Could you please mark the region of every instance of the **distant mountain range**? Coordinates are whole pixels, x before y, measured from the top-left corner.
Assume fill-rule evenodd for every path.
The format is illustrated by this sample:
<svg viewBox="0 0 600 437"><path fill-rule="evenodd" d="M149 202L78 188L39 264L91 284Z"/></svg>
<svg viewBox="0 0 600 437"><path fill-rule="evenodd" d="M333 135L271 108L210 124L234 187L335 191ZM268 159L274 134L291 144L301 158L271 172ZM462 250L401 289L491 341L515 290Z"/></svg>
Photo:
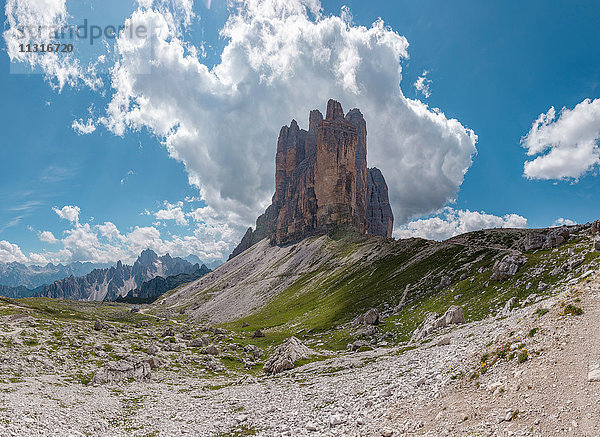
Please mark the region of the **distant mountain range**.
<svg viewBox="0 0 600 437"><path fill-rule="evenodd" d="M116 265L108 268L94 269L82 276L71 275L65 278L31 289L21 285L16 287L0 286L0 295L17 298L22 297L44 297L93 301L114 300L119 296L124 297L131 291L141 286L145 282L159 276L166 277L182 274L193 274L202 269L198 263L193 264L181 258L174 258L167 254L160 257L153 251L148 249L143 251L133 265L127 265L118 260ZM208 269L203 265L204 269Z"/></svg>
<svg viewBox="0 0 600 437"><path fill-rule="evenodd" d="M211 261L209 262L203 262L198 256L191 254L184 258L182 258L189 262L193 264L197 264L196 263L200 265L204 264L211 270L213 270L222 265L224 261L220 259Z"/></svg>
<svg viewBox="0 0 600 437"><path fill-rule="evenodd" d="M0 285L4 286L13 287L24 286L28 288L35 288L71 276L82 276L86 275L95 269L102 269L111 267L115 263L106 263L76 262L64 265L48 263L44 266L27 265L16 262L6 263L0 262Z"/></svg>
<svg viewBox="0 0 600 437"><path fill-rule="evenodd" d="M125 297L117 297L116 301L137 304L154 302L157 298L166 292L174 289L183 284L191 282L198 279L211 271L206 265L202 264L196 272L192 273L181 273L177 275L164 278L159 276L145 282L139 287L133 290L129 291Z"/></svg>

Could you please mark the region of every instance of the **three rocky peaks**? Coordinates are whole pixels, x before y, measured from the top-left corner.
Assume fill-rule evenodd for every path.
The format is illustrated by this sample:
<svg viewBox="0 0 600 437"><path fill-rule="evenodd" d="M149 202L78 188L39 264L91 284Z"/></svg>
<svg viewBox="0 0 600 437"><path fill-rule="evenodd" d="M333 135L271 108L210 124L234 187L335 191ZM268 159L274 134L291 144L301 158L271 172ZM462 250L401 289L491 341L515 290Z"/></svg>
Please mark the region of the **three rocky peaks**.
<svg viewBox="0 0 600 437"><path fill-rule="evenodd" d="M256 221L256 230L249 229L231 255L231 259L267 236L275 244L282 245L294 243L314 235L323 235L339 227L351 227L364 234L392 237L393 216L388 197L388 189L381 171L376 168L367 168L366 154L367 138L366 123L360 110L352 109L345 116L340 102L328 100L326 118L317 109L310 112L308 131L300 128L295 120L281 128L277 145L275 184L275 192L272 203Z"/></svg>

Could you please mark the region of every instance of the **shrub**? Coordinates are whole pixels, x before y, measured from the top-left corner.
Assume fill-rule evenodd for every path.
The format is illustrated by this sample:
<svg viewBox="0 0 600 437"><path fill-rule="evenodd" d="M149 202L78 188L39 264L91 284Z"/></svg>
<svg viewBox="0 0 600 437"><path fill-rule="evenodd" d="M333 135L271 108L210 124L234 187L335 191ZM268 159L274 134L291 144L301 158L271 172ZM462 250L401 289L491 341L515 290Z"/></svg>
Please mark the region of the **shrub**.
<svg viewBox="0 0 600 437"><path fill-rule="evenodd" d="M533 337L537 332L537 328L532 328L529 332L529 337Z"/></svg>
<svg viewBox="0 0 600 437"><path fill-rule="evenodd" d="M529 355L527 351L525 349L521 351L518 356L518 361L519 363L523 363L529 359Z"/></svg>
<svg viewBox="0 0 600 437"><path fill-rule="evenodd" d="M496 351L496 355L497 355L499 359L508 358L511 349L509 343L505 343L504 345L498 347Z"/></svg>
<svg viewBox="0 0 600 437"><path fill-rule="evenodd" d="M575 306L571 304L568 304L564 309L563 313L565 314L563 315L582 315L583 313L583 309L579 307Z"/></svg>

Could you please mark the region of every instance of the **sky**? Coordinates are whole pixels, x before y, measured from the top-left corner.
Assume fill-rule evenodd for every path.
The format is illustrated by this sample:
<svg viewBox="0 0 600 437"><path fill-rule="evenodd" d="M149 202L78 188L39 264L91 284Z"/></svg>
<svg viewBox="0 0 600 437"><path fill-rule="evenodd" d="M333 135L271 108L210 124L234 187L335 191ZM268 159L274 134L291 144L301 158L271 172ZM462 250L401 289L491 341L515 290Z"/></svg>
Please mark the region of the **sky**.
<svg viewBox="0 0 600 437"><path fill-rule="evenodd" d="M278 129L295 118L306 129L310 109L324 110L329 97L339 100L346 111L358 106L367 120L368 165L381 168L388 184L395 218L395 238L417 236L441 240L460 233L488 227L544 227L598 220L600 140L600 4L594 1L564 2L397 1L235 0L6 0L2 5L5 16L0 57L0 120L0 262L47 263L132 261L145 247L176 256L196 255L206 262L225 259L270 201L274 188L274 163ZM21 53L19 45L51 43L73 44L73 53ZM79 37L38 33L38 26L53 30L82 25ZM124 28L118 36L109 30Z"/></svg>

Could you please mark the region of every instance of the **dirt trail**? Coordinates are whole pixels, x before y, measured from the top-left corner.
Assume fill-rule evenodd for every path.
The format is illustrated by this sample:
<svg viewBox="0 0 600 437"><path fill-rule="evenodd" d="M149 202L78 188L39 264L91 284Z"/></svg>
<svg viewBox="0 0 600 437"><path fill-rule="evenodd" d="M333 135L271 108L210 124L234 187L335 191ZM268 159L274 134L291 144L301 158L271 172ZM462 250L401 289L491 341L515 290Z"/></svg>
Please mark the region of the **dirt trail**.
<svg viewBox="0 0 600 437"><path fill-rule="evenodd" d="M533 317L514 329L527 336L531 329L538 328L532 338L531 356L529 360L521 364L514 360L508 363L499 362L486 373L474 381L467 381L459 387L452 387L433 405L404 406L405 411L423 421L423 431L428 435L477 435L512 436L524 435L543 436L600 436L600 382L588 382L588 371L591 364L600 363L600 277L596 276L563 295L547 315ZM564 303L573 302L584 309L583 316L562 315Z"/></svg>

